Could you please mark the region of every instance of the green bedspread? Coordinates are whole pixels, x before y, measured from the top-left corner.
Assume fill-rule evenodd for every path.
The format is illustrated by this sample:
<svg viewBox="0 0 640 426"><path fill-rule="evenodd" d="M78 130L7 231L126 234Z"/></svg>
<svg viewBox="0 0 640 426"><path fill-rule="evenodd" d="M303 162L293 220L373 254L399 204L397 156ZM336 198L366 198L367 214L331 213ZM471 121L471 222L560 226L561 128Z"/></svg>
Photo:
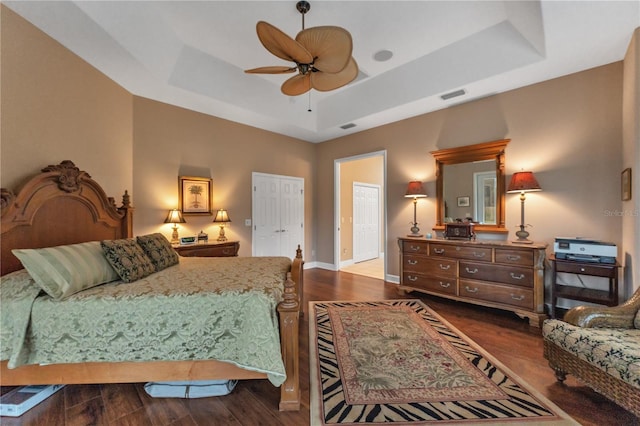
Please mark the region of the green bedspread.
<svg viewBox="0 0 640 426"><path fill-rule="evenodd" d="M179 264L132 283L114 282L82 291L63 301L55 301L42 292L24 270L4 276L0 288L0 355L2 360L9 359L9 369L28 364L173 360L217 360L230 362L245 369L267 373L271 382L278 387L284 382L285 372L281 354L276 306L282 299L285 278L292 261L285 257L181 258Z"/></svg>

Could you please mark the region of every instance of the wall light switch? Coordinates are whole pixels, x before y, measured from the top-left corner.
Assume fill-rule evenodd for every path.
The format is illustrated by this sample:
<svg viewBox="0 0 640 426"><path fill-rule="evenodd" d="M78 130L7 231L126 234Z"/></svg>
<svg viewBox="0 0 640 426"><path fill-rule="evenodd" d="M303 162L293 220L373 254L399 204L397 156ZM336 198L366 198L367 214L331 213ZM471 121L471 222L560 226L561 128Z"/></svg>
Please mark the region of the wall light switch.
<svg viewBox="0 0 640 426"><path fill-rule="evenodd" d="M250 227L252 224L252 220L250 219L245 219L245 226Z"/></svg>

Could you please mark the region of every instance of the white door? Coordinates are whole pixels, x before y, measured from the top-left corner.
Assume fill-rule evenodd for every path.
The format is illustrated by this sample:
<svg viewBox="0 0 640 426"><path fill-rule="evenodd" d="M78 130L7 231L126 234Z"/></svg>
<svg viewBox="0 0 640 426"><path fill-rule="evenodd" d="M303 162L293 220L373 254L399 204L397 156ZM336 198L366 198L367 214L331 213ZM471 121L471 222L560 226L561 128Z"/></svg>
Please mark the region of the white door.
<svg viewBox="0 0 640 426"><path fill-rule="evenodd" d="M304 179L299 178L258 173L253 173L253 205L252 209L253 233L252 252L253 256L286 256L290 258L294 257L297 246L303 247L304 225Z"/></svg>
<svg viewBox="0 0 640 426"><path fill-rule="evenodd" d="M359 262L379 258L380 225L379 221L380 201L380 187L376 185L361 183L353 183L353 262Z"/></svg>

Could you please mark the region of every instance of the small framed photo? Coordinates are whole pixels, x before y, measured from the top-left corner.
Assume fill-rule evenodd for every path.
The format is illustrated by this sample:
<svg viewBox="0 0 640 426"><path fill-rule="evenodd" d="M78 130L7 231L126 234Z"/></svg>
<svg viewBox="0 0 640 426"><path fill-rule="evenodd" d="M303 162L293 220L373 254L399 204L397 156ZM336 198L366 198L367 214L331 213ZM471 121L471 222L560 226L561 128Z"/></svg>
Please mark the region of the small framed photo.
<svg viewBox="0 0 640 426"><path fill-rule="evenodd" d="M461 197L457 197L457 206L460 207L465 207L470 206L470 197L468 196L465 196Z"/></svg>
<svg viewBox="0 0 640 426"><path fill-rule="evenodd" d="M184 215L212 215L212 179L208 178L181 176L179 178L179 208Z"/></svg>
<svg viewBox="0 0 640 426"><path fill-rule="evenodd" d="M621 195L622 201L626 201L631 200L632 196L631 191L631 168L625 168L621 174Z"/></svg>

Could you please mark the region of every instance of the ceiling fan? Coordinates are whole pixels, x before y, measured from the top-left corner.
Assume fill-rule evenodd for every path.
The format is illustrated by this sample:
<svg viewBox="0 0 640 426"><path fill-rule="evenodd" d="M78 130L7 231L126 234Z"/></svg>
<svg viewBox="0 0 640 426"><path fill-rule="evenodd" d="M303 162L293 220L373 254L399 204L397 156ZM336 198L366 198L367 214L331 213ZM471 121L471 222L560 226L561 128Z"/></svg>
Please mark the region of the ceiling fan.
<svg viewBox="0 0 640 426"><path fill-rule="evenodd" d="M350 33L345 29L335 26L322 26L304 29L304 17L311 7L307 1L299 1L296 6L297 10L302 14L302 30L297 35L295 40L274 26L264 21L259 21L256 26L258 37L265 48L274 55L282 59L294 62L296 66L268 66L245 70L246 73L265 74L282 74L298 72L298 74L285 81L281 86L281 90L285 95L294 96L304 94L313 88L319 91L330 91L341 87L353 81L358 76L358 67L352 56L352 39Z"/></svg>

